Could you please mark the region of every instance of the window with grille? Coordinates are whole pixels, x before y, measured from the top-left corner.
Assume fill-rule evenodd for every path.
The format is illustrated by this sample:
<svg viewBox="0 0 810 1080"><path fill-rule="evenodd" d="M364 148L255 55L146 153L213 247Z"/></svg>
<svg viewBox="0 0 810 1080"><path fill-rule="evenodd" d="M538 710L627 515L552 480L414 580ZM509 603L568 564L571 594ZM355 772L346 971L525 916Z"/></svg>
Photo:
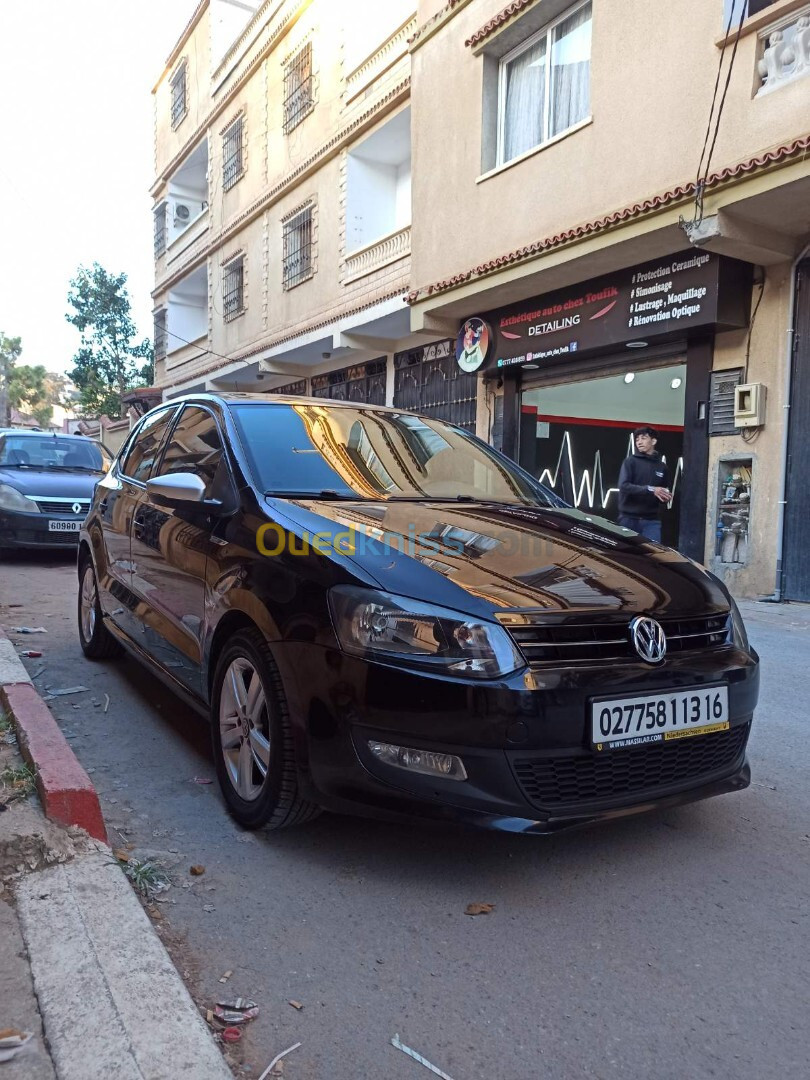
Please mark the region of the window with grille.
<svg viewBox="0 0 810 1080"><path fill-rule="evenodd" d="M164 200L154 211L154 257L157 258L164 253L166 249L167 229L167 204Z"/></svg>
<svg viewBox="0 0 810 1080"><path fill-rule="evenodd" d="M224 266L223 271L223 316L226 321L234 319L244 311L244 258L240 256Z"/></svg>
<svg viewBox="0 0 810 1080"><path fill-rule="evenodd" d="M308 206L296 214L283 225L283 284L285 288L290 288L306 280L313 274L312 245L313 226L312 213L312 206Z"/></svg>
<svg viewBox="0 0 810 1080"><path fill-rule="evenodd" d="M304 119L314 104L312 61L312 45L309 41L286 66L284 77L284 120L283 129L285 133L289 133Z"/></svg>
<svg viewBox="0 0 810 1080"><path fill-rule="evenodd" d="M153 333L154 355L156 360L163 359L166 357L167 349L167 310L164 308L155 312L153 318Z"/></svg>
<svg viewBox="0 0 810 1080"><path fill-rule="evenodd" d="M306 379L300 379L271 389L270 393L294 396L306 396L307 392L307 386Z"/></svg>
<svg viewBox="0 0 810 1080"><path fill-rule="evenodd" d="M241 177L244 171L243 152L243 117L240 116L227 128L223 135L223 189L227 190L235 184Z"/></svg>
<svg viewBox="0 0 810 1080"><path fill-rule="evenodd" d="M395 407L413 411L454 424L474 432L476 427L477 381L476 373L462 372L456 361L453 341L449 340L394 355L395 374L393 403Z"/></svg>
<svg viewBox="0 0 810 1080"><path fill-rule="evenodd" d="M376 360L316 376L311 379L312 396L322 398L380 405L386 405L386 357Z"/></svg>
<svg viewBox="0 0 810 1080"><path fill-rule="evenodd" d="M187 113L187 65L184 61L171 80L171 122L172 128L176 127L182 120Z"/></svg>

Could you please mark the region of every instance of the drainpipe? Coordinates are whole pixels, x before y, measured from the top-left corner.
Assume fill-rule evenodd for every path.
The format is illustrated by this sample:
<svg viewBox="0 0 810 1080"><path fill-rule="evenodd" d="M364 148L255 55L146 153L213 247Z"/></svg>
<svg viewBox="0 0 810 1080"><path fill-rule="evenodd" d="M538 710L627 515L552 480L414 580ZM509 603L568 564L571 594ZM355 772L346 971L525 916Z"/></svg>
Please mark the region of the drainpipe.
<svg viewBox="0 0 810 1080"><path fill-rule="evenodd" d="M810 245L807 245L791 265L791 276L787 334L788 346L783 405L784 417L781 453L781 494L778 506L777 537L776 544L777 562L774 593L770 596L764 597L764 601L777 603L782 601L782 591L784 528L787 499L787 466L789 439L790 400L794 354L796 292L797 271L799 263L810 254Z"/></svg>

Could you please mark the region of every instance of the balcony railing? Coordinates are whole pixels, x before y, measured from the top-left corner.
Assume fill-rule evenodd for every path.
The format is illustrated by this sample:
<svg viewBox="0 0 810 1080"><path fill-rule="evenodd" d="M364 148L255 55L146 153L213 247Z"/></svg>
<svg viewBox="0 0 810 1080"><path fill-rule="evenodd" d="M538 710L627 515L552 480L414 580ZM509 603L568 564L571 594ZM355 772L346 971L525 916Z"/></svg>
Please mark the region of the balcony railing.
<svg viewBox="0 0 810 1080"><path fill-rule="evenodd" d="M348 254L345 260L345 272L344 283L348 283L373 272L390 263L409 255L411 248L411 228L410 224Z"/></svg>
<svg viewBox="0 0 810 1080"><path fill-rule="evenodd" d="M758 63L758 70L762 83L758 91L758 96L768 93L786 84L804 76L810 75L810 5L791 19L765 31L762 36L765 42L765 46L762 57Z"/></svg>

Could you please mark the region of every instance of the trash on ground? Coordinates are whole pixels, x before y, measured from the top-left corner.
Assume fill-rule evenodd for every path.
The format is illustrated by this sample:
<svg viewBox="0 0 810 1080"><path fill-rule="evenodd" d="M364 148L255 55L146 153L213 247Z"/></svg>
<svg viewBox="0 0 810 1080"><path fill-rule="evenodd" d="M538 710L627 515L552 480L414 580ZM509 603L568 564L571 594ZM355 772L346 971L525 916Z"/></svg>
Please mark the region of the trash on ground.
<svg viewBox="0 0 810 1080"><path fill-rule="evenodd" d="M104 698L104 707L103 711L106 715L110 704L110 699L109 695L105 693Z"/></svg>
<svg viewBox="0 0 810 1080"><path fill-rule="evenodd" d="M227 1025L241 1025L255 1018L259 1014L258 1006L254 1006L248 1009L228 1009L218 1005L213 1010L214 1017Z"/></svg>
<svg viewBox="0 0 810 1080"><path fill-rule="evenodd" d="M258 1009L257 1003L251 1000L238 997L234 999L220 999L215 1003L225 1009L238 1010L245 1010Z"/></svg>
<svg viewBox="0 0 810 1080"><path fill-rule="evenodd" d="M211 912L215 911L215 906L212 904L207 904L203 906L203 911L207 913L211 913Z"/></svg>
<svg viewBox="0 0 810 1080"><path fill-rule="evenodd" d="M299 1041L285 1050L281 1052L273 1059L259 1078L259 1080L267 1080L275 1066L287 1055L298 1048L302 1045Z"/></svg>
<svg viewBox="0 0 810 1080"><path fill-rule="evenodd" d="M303 1010L304 1006L301 1002L295 1000L291 1000L287 1003L294 1008L299 1011Z"/></svg>
<svg viewBox="0 0 810 1080"><path fill-rule="evenodd" d="M48 695L53 696L68 696L83 692L89 692L89 688L85 686L76 686L72 687L59 689L53 689L47 688Z"/></svg>
<svg viewBox="0 0 810 1080"><path fill-rule="evenodd" d="M113 855L119 862L128 863L131 857L129 852L123 849L119 848L113 850Z"/></svg>
<svg viewBox="0 0 810 1080"><path fill-rule="evenodd" d="M22 658L41 658L43 654L41 651L31 650L26 650L17 654Z"/></svg>
<svg viewBox="0 0 810 1080"><path fill-rule="evenodd" d="M201 777L192 777L189 782L201 785L209 785L213 783L212 779Z"/></svg>
<svg viewBox="0 0 810 1080"><path fill-rule="evenodd" d="M494 910L496 905L492 903L470 903L465 910L465 914L472 916L485 915L490 913Z"/></svg>
<svg viewBox="0 0 810 1080"><path fill-rule="evenodd" d="M229 1042L236 1042L240 1040L242 1036L242 1032L240 1028L232 1026L229 1026L224 1029L221 1034L224 1041Z"/></svg>
<svg viewBox="0 0 810 1080"><path fill-rule="evenodd" d="M22 634L29 634L48 633L47 629L44 627L27 627L16 627L12 628L12 632Z"/></svg>
<svg viewBox="0 0 810 1080"><path fill-rule="evenodd" d="M401 1042L398 1033L391 1040L392 1045L413 1059L444 1080L452 1080L451 1077L429 1061L416 1051Z"/></svg>
<svg viewBox="0 0 810 1080"><path fill-rule="evenodd" d="M190 874L193 876L202 876L205 872L205 867L201 865L192 865L190 868Z"/></svg>
<svg viewBox="0 0 810 1080"><path fill-rule="evenodd" d="M225 983L233 976L233 971L227 970L219 980L220 983Z"/></svg>
<svg viewBox="0 0 810 1080"><path fill-rule="evenodd" d="M33 1037L32 1033L25 1032L12 1028L0 1030L0 1062L10 1061L26 1052Z"/></svg>

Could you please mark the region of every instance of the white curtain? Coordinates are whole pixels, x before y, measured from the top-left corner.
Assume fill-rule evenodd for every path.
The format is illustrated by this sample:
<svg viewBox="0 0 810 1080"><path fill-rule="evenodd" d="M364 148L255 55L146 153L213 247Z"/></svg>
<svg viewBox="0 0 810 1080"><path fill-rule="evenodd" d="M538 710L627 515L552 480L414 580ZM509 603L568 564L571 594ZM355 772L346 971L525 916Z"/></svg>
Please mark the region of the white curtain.
<svg viewBox="0 0 810 1080"><path fill-rule="evenodd" d="M592 6L588 4L554 28L552 54L551 129L548 137L561 133L590 115L590 71Z"/></svg>
<svg viewBox="0 0 810 1080"><path fill-rule="evenodd" d="M546 137L544 130L547 38L543 38L509 63L505 73L505 103L504 108L502 161L506 162L542 143Z"/></svg>

